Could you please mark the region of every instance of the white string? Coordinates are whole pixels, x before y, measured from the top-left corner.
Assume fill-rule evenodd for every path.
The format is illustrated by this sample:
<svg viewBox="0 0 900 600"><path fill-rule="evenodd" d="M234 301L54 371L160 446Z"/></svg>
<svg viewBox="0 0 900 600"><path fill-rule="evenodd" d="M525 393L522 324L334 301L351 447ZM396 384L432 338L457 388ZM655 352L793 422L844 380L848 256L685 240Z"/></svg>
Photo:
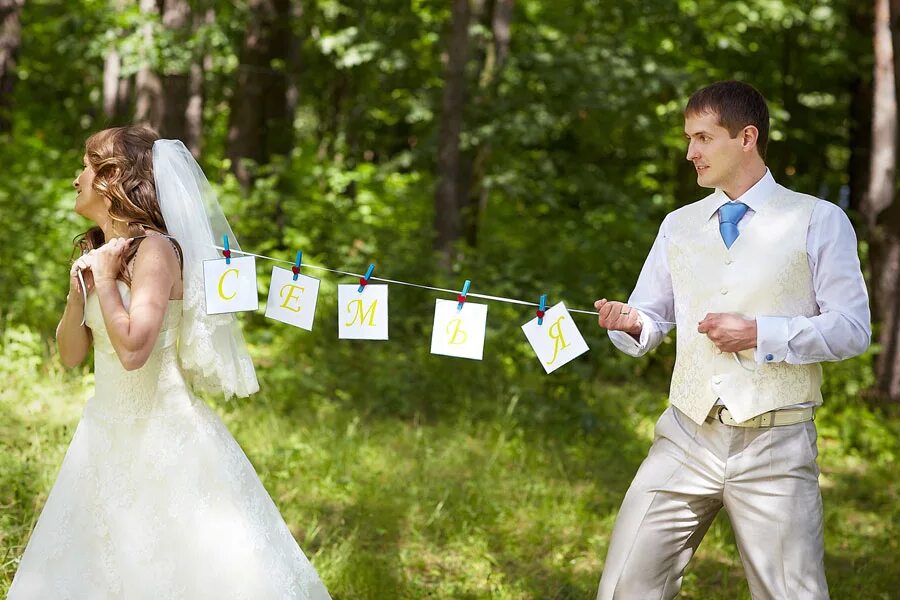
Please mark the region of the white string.
<svg viewBox="0 0 900 600"><path fill-rule="evenodd" d="M369 280L424 289L458 295L460 290L449 289L378 277L372 276ZM529 306L540 307L539 303L530 302L512 298L469 292L467 296L493 301ZM323 267L301 262L301 268L306 268L330 272L357 278L364 278L363 274L355 273ZM234 253L256 257L293 266L295 263L290 261L244 251L230 250ZM596 316L598 312L570 308L566 307L568 311ZM224 251L225 247L213 246L217 249ZM665 322L657 322L663 324L676 324Z"/></svg>
<svg viewBox="0 0 900 600"><path fill-rule="evenodd" d="M458 295L461 291L372 276L370 280L399 285ZM518 299L470 292L466 296L487 300L536 307L540 307L539 303L531 302ZM301 263L301 268L320 270L361 279L364 275L305 263ZM295 262L240 250L234 250L228 249L232 252L243 255L250 256L294 266ZM588 314L594 316L598 314L597 310L591 311L566 307L570 313ZM86 288L79 268L77 271L86 307L87 297ZM673 322L663 321L650 321L656 324L665 325L677 325ZM225 247L213 245L213 248L224 251ZM158 234L173 239L172 235Z"/></svg>
<svg viewBox="0 0 900 600"><path fill-rule="evenodd" d="M370 279L386 283L406 286L453 294L459 294L459 290L455 290L372 276ZM541 306L537 303L511 298L469 292L467 296L493 301L529 306ZM301 262L301 268L306 268L325 271L361 279L365 275L308 264ZM232 252L286 264L292 265L296 264L290 261L244 251L228 249ZM81 288L85 307L81 324L85 324L87 297L87 292L83 277L80 269L76 270ZM740 367L748 371L754 371L756 369L745 367L737 352L732 352L733 357ZM566 307L569 312L588 314L593 316L597 315L597 311L590 311ZM652 323L664 325L678 325L674 322L650 320ZM212 246L217 249L224 251L224 247ZM160 234L173 239L172 235Z"/></svg>

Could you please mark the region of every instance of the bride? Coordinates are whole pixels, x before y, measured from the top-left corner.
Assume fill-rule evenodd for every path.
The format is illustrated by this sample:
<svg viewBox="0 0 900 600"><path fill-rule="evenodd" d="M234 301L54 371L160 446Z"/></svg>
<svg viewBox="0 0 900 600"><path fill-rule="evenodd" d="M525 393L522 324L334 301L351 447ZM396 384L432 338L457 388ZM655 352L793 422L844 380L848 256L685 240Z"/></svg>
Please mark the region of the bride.
<svg viewBox="0 0 900 600"><path fill-rule="evenodd" d="M327 591L293 537L247 458L217 416L191 390L217 391L227 396L248 396L259 389L254 370L234 315L206 315L201 261L219 257L213 243L227 233L233 247L240 249L202 171L180 141L157 139L155 132L138 126L104 130L87 139L83 171L75 181L75 211L98 224L78 241L83 254L72 265L67 303L56 334L63 363L70 368L82 363L93 344L96 388L84 410L56 480L23 555L8 595L11 600L73 598L110 599L329 599Z"/></svg>

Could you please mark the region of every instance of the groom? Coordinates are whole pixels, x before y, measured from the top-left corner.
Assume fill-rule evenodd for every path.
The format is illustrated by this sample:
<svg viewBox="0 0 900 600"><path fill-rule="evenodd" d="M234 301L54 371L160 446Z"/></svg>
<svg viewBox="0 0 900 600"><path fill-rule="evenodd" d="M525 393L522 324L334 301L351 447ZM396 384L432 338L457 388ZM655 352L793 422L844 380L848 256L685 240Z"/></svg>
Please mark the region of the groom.
<svg viewBox="0 0 900 600"><path fill-rule="evenodd" d="M632 356L640 356L659 345L674 321L677 325L676 360L670 386L670 405L656 423L655 440L625 496L614 527L598 593L598 600L672 598L679 592L684 570L720 508L727 509L753 599L828 599L824 569L823 512L818 480L815 410L822 402L820 362L841 360L863 353L870 341L870 316L853 227L838 206L779 186L765 164L769 117L766 101L752 85L725 80L693 93L684 112L687 159L695 165L698 185L716 190L705 198L674 211L665 217L628 303L598 299L599 322L617 348Z"/></svg>

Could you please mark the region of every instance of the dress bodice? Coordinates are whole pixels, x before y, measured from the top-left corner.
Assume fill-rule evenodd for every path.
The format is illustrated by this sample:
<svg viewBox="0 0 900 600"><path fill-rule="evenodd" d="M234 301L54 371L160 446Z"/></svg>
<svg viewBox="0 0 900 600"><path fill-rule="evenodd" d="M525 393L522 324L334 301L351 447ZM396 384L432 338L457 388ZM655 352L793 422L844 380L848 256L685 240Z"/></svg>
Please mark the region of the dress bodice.
<svg viewBox="0 0 900 600"><path fill-rule="evenodd" d="M169 300L157 340L145 364L137 369L130 371L123 367L109 338L98 296L94 292L88 296L85 312L85 322L92 332L94 349L95 394L85 409L108 418L145 418L169 414L189 408L193 400L178 362L177 348L182 319L182 300ZM130 289L123 281L116 282L126 310L130 307Z"/></svg>

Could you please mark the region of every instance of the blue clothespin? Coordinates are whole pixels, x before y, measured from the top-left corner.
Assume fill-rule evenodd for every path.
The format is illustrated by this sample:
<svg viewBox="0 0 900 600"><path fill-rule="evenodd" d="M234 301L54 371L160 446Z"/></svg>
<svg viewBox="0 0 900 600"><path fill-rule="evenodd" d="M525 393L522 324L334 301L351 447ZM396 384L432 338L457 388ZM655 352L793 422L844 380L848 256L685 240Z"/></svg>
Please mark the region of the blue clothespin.
<svg viewBox="0 0 900 600"><path fill-rule="evenodd" d="M540 297L540 301L539 308L536 312L538 319L538 325L541 326L543 322L543 319L545 315L546 303L547 295L543 293Z"/></svg>
<svg viewBox="0 0 900 600"><path fill-rule="evenodd" d="M298 250L296 256L295 263L292 267L293 277L293 281L297 281L299 275L300 269L302 262L302 251Z"/></svg>
<svg viewBox="0 0 900 600"><path fill-rule="evenodd" d="M227 234L223 236L224 242L224 249L223 254L226 260L226 264L230 266L231 253L229 245L229 240Z"/></svg>
<svg viewBox="0 0 900 600"><path fill-rule="evenodd" d="M465 282L461 294L459 294L457 299L458 301L458 306L457 310L460 311L462 310L463 306L466 301L471 282L470 280L465 280Z"/></svg>
<svg viewBox="0 0 900 600"><path fill-rule="evenodd" d="M374 270L375 266L374 264L370 264L364 277L360 279L360 284L358 290L359 293L362 293L366 285L368 285L370 279Z"/></svg>

